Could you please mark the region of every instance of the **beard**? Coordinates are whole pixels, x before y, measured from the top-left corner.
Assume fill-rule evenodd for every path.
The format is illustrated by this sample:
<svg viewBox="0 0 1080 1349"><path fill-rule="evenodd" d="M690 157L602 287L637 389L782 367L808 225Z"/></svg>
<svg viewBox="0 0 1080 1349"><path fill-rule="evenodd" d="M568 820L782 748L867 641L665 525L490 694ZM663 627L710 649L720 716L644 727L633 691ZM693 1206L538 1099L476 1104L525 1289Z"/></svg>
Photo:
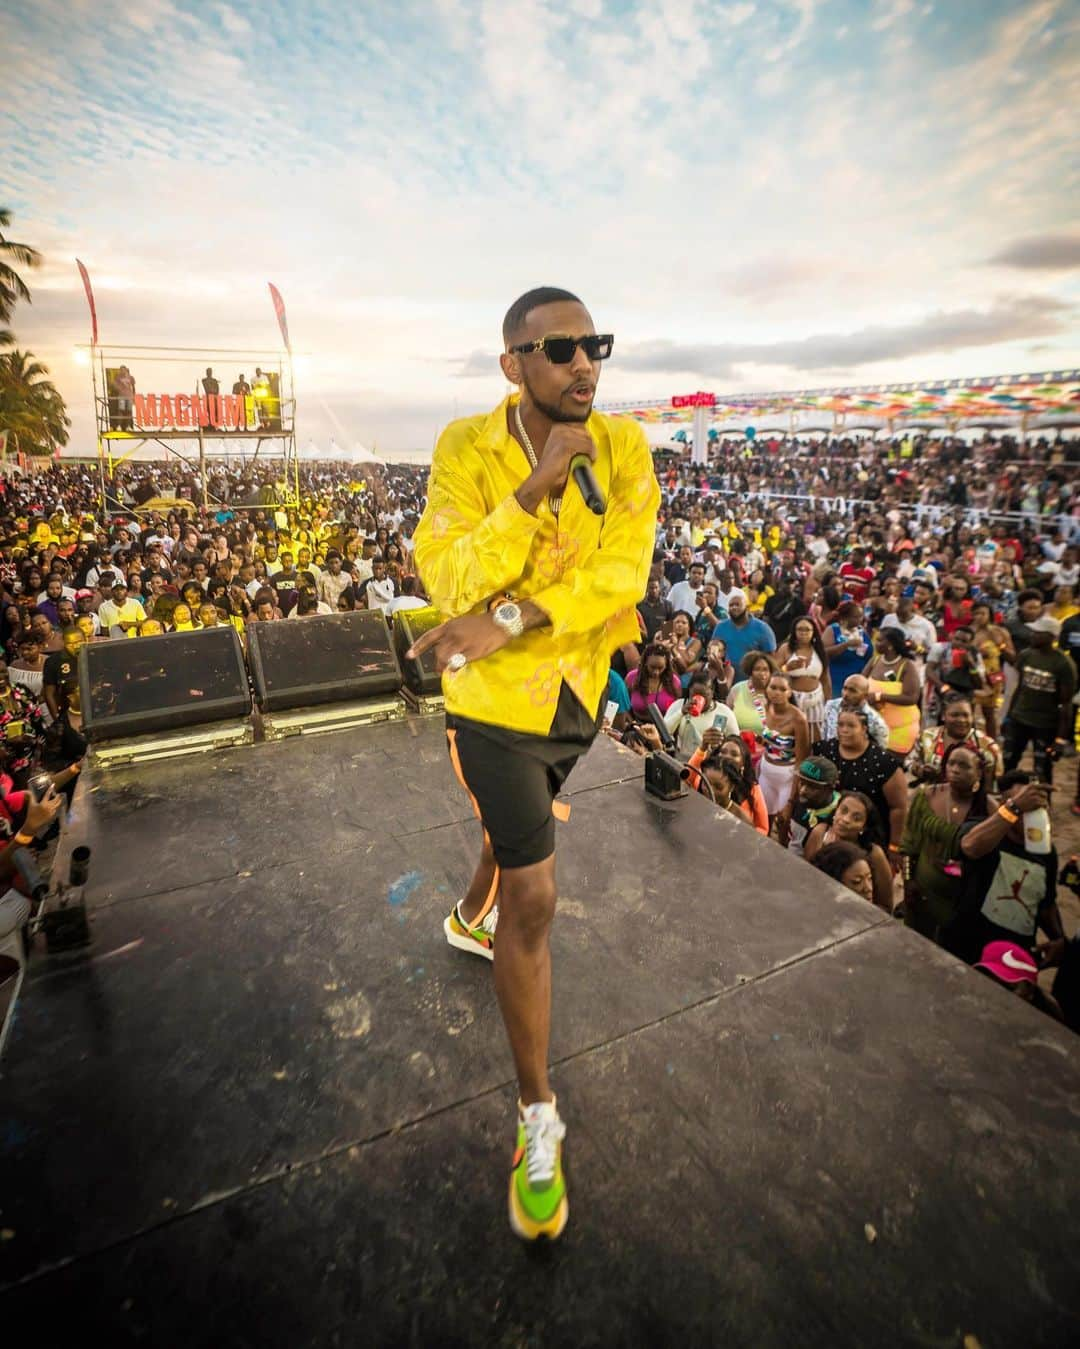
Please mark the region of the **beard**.
<svg viewBox="0 0 1080 1349"><path fill-rule="evenodd" d="M553 423L585 423L592 412L592 402L585 408L574 408L568 409L558 404L552 404L544 400L537 394L527 378L523 374L522 385L528 394L533 405Z"/></svg>

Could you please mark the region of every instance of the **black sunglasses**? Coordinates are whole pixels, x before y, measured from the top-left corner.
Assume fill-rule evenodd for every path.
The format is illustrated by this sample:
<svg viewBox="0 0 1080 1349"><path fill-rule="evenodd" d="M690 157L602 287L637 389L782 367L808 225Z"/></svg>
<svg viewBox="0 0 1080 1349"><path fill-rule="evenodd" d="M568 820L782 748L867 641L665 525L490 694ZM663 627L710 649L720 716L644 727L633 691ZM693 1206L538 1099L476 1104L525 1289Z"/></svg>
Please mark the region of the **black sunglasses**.
<svg viewBox="0 0 1080 1349"><path fill-rule="evenodd" d="M550 336L531 342L516 345L509 348L510 353L521 354L543 351L550 363L560 365L570 364L579 345L591 361L605 360L611 355L614 339L612 334L599 334L576 338L568 336Z"/></svg>

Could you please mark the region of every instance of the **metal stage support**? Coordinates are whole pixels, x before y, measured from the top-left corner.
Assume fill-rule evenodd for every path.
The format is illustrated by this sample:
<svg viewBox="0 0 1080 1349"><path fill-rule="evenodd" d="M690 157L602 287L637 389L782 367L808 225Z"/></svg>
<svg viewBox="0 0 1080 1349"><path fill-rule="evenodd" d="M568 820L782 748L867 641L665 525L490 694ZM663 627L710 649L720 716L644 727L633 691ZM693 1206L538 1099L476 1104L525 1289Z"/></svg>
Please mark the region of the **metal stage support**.
<svg viewBox="0 0 1080 1349"><path fill-rule="evenodd" d="M299 466L295 427L296 403L293 357L289 350L215 349L150 346L84 344L90 359L103 510L115 468L146 446L153 443L200 475L203 508L228 504L230 510L246 510L254 507L219 502L211 496L207 483L208 442L219 441L231 454L233 445L243 461L245 444L255 443L250 459L253 464L265 445L272 448L263 461L280 459L282 467L275 505L296 509L300 499ZM136 424L134 408L128 426L117 425L121 418L114 397L110 398L108 369L133 363L138 371L151 363L176 366L211 365L222 357L243 365L266 366L265 373L276 374L278 396L250 394L244 398L244 428L227 430L214 426L205 426L196 414L190 427L159 428ZM195 400L205 396L197 376L191 392ZM179 383L167 393L183 392ZM181 446L191 447L186 454Z"/></svg>

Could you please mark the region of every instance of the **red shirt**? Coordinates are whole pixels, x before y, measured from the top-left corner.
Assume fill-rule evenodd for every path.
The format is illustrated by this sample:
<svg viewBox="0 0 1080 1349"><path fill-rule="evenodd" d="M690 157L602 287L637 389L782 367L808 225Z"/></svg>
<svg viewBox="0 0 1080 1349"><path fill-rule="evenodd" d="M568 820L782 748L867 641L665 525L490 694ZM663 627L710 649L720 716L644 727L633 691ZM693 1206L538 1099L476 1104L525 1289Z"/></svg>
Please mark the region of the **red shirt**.
<svg viewBox="0 0 1080 1349"><path fill-rule="evenodd" d="M845 563L841 566L839 574L854 601L862 603L865 599L869 583L873 578L875 574L873 570L867 567L857 568L851 563Z"/></svg>

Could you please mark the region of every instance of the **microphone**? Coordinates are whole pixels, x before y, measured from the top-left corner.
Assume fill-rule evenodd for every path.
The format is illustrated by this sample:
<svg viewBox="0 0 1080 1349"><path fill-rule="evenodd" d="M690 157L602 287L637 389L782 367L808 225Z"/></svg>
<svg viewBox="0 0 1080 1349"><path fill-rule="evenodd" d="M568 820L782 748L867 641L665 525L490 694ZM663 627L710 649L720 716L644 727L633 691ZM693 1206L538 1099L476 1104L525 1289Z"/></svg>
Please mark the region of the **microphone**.
<svg viewBox="0 0 1080 1349"><path fill-rule="evenodd" d="M661 742L666 750L670 751L676 749L676 742L664 719L663 715L654 702L648 706L647 712L660 737Z"/></svg>
<svg viewBox="0 0 1080 1349"><path fill-rule="evenodd" d="M589 457L583 453L572 457L570 464L570 472L588 508L596 515L603 515L606 511L606 502L595 477Z"/></svg>

